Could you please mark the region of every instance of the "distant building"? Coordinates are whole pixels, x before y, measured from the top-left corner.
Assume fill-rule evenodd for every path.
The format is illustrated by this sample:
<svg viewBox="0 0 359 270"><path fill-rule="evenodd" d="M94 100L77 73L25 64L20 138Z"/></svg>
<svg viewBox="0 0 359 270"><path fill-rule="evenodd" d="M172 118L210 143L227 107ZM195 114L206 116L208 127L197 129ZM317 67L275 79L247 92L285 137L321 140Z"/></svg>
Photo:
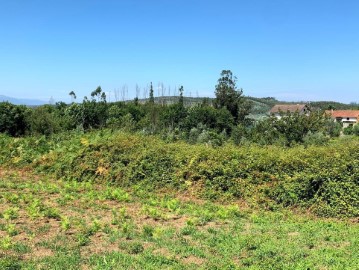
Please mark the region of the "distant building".
<svg viewBox="0 0 359 270"><path fill-rule="evenodd" d="M300 114L310 115L310 109L308 105L306 104L277 104L271 109L269 113L272 115L276 116L279 120L281 118L283 113L293 113L297 112Z"/></svg>
<svg viewBox="0 0 359 270"><path fill-rule="evenodd" d="M359 110L329 110L325 111L326 114L331 116L331 118L335 120L337 122L342 123L343 127L344 128L355 125L355 124L359 123Z"/></svg>

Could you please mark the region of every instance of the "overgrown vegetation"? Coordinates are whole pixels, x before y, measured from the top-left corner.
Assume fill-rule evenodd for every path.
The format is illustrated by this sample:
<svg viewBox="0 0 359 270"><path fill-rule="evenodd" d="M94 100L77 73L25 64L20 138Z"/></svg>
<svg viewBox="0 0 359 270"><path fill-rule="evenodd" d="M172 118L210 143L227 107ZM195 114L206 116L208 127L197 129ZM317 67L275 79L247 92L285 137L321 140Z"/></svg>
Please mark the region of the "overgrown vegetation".
<svg viewBox="0 0 359 270"><path fill-rule="evenodd" d="M184 142L165 142L155 136L139 135L108 130L100 130L87 133L75 132L56 135L48 137L11 138L4 135L0 137L0 164L13 166L33 168L40 172L52 173L56 178L83 181L94 181L104 183L115 183L123 187L129 187L137 184L153 189L166 186L173 189L190 190L203 197L214 199L224 198L251 201L269 209L279 206L302 207L309 208L318 215L329 216L359 216L359 194L358 190L359 168L359 140L354 137L343 138L320 146L298 146L290 148L279 146L262 146L253 144L237 148L229 143L219 148L206 145L190 145Z"/></svg>
<svg viewBox="0 0 359 270"><path fill-rule="evenodd" d="M216 87L216 100L206 100L193 106L187 106L183 96L184 88L180 87L180 96L171 104L157 103L151 82L150 99L142 103L137 98L132 102L107 103L105 94L100 86L80 103L48 105L32 108L0 102L0 269L236 269L354 269L357 264L358 245L359 189L359 125L344 129L345 136L339 136L343 128L319 111L313 110L310 116L293 113L282 114L280 118L270 116L257 121L250 117L251 112L264 112L258 99L252 98L251 104L236 87L236 79L229 70L224 70ZM276 99L266 97L265 104L269 107ZM70 95L74 101L77 95L72 91Z"/></svg>
<svg viewBox="0 0 359 270"><path fill-rule="evenodd" d="M223 70L215 89L216 98L211 100L205 99L193 106L186 106L183 95L184 89L182 85L180 89L180 96L174 101L167 105L163 100L155 102L153 87L151 83L150 100L140 102L138 98L131 102L121 102L107 103L105 94L99 86L92 92L89 100L86 96L81 103L73 102L69 105L62 102L51 105L46 105L33 108L28 108L24 106L17 106L7 103L0 103L0 131L16 137L26 135L49 135L61 132L75 130L89 131L95 129L109 128L160 136L167 141L183 140L192 143L206 143L214 145L222 145L225 141L232 140L237 144L253 142L265 145L277 144L289 146L297 144L317 143L322 144L327 142L329 138L340 136L341 124L333 123L322 111L315 108L326 109L326 105L332 109L331 103L316 103L310 117L298 113L286 114L280 119L273 117L264 116L276 101L274 98L244 98L242 89L238 89L236 85L236 78L230 70ZM74 102L77 98L75 93L71 90L70 95ZM345 134L357 134L358 132L347 130ZM315 139L306 140L308 136Z"/></svg>
<svg viewBox="0 0 359 270"><path fill-rule="evenodd" d="M110 184L99 184L87 182L53 180L45 175L36 175L28 172L9 170L1 167L0 178L0 269L259 269L321 269L355 269L357 263L359 225L353 220L344 221L319 218L303 213L295 213L281 209L274 211L265 211L247 206L242 201L220 204L193 198L188 194L179 192L152 192L136 185L127 190Z"/></svg>

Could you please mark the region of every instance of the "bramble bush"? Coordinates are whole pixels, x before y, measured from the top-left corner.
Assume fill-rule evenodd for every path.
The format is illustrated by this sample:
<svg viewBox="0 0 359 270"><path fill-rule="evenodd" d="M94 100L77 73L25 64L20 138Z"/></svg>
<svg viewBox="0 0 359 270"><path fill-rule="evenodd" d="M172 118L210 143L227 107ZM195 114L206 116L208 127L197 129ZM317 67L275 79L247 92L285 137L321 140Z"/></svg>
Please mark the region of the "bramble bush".
<svg viewBox="0 0 359 270"><path fill-rule="evenodd" d="M357 137L346 137L327 142L321 146L309 144L305 147L300 145L290 148L279 146L264 146L253 144L239 147L229 143L214 148L206 144L191 145L182 141L166 142L154 136L138 135L108 130L103 130L86 133L76 132L59 134L48 137L11 138L5 135L0 135L0 165L32 167L41 172L52 173L56 178L73 179L85 181L111 182L121 186L141 185L150 189L167 188L186 190L211 199L226 198L240 198L270 208L275 204L287 207L305 207L322 216L352 217L359 215L359 141Z"/></svg>

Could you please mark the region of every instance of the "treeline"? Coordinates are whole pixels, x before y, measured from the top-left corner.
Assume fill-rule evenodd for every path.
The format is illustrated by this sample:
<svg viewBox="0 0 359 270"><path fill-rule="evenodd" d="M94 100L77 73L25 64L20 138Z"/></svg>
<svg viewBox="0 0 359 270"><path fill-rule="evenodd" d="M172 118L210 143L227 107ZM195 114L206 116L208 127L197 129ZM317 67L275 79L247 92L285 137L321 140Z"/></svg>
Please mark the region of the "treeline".
<svg viewBox="0 0 359 270"><path fill-rule="evenodd" d="M60 101L54 105L45 105L33 108L14 105L7 102L0 103L0 132L15 136L31 135L38 134L47 135L72 130L80 130L85 131L104 128L117 129L145 134L157 134L167 141L185 140L191 143L204 143L215 146L222 145L226 140L231 140L236 144L244 144L253 142L264 145L268 144L291 145L300 143L311 144L323 144L331 137L340 136L341 126L331 120L320 111L312 112L309 117L298 113L288 114L279 119L271 116L260 121L251 120L248 116L254 104L244 97L242 89L236 89L236 77L228 70L223 70L215 91L216 98L212 100L206 99L193 106L185 106L183 94L184 88L180 88L180 95L176 102L168 105L155 102L152 83L150 89L150 98L144 102L140 102L137 98L130 102L107 103L105 92L99 87L91 93L90 98L85 97L81 103L66 104ZM75 101L77 97L75 93L71 91L70 96ZM359 134L355 129L352 134Z"/></svg>

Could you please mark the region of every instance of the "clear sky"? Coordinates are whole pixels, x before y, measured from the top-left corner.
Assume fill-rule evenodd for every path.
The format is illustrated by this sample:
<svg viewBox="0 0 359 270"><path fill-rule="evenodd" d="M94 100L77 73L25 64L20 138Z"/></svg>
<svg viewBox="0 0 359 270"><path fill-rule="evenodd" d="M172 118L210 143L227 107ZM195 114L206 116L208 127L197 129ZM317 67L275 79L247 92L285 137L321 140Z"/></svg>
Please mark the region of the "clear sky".
<svg viewBox="0 0 359 270"><path fill-rule="evenodd" d="M96 0L0 0L0 94L20 98L33 98L48 101L52 95L56 101L70 101L69 92L74 90L80 100L100 85L104 91L113 93L124 85L128 86L127 98L134 98L136 82L141 89L139 98L144 96L144 88L152 81L156 87L160 81L172 94L176 86L183 84L186 95L213 96L216 83L222 69L230 69L238 78L238 86L243 88L245 95L261 97L273 96L281 100L299 101L318 100L335 100L345 102L359 102L359 0L229 0L225 1L205 0L121 0L116 1Z"/></svg>

